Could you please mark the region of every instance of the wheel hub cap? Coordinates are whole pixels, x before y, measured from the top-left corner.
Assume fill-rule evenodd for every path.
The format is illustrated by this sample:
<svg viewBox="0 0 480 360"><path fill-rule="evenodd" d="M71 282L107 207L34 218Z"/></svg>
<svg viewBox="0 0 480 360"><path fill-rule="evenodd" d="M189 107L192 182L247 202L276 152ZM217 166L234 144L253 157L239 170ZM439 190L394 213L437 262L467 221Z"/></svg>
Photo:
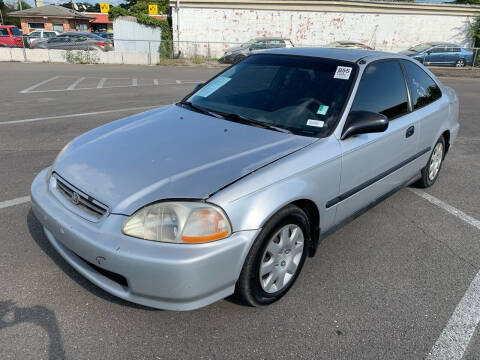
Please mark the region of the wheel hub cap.
<svg viewBox="0 0 480 360"><path fill-rule="evenodd" d="M271 237L264 252L260 266L259 277L260 283L263 290L268 293L273 293L285 288L296 273L303 253L304 243L304 233L298 225L290 224L283 227Z"/></svg>
<svg viewBox="0 0 480 360"><path fill-rule="evenodd" d="M433 181L437 175L439 171L443 158L443 145L442 143L438 143L435 147L430 161L429 170L429 180Z"/></svg>

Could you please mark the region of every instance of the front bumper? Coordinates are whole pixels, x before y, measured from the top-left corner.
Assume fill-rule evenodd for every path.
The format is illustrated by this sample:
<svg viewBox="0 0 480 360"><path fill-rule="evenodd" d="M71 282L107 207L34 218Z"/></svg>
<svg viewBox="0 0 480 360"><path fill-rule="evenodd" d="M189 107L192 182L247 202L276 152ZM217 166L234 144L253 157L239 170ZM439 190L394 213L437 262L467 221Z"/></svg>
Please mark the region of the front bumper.
<svg viewBox="0 0 480 360"><path fill-rule="evenodd" d="M236 232L226 239L204 244L176 244L147 241L127 236L121 233L121 228L127 216L111 214L95 223L84 219L67 209L52 193L48 186L46 179L47 169L44 169L34 180L31 187L32 208L36 216L43 226L46 237L62 257L79 272L92 282L109 293L129 301L152 307L173 310L191 310L207 305L232 294L246 256L257 234L258 230Z"/></svg>

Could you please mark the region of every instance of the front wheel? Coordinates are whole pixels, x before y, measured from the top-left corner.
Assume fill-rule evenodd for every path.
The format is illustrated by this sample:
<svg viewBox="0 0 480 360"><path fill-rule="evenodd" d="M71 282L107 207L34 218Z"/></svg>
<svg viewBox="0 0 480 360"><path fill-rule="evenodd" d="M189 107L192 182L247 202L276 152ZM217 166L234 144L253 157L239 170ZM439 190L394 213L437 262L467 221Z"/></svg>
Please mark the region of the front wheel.
<svg viewBox="0 0 480 360"><path fill-rule="evenodd" d="M427 164L421 171L421 179L416 183L419 187L426 188L432 186L436 181L438 177L443 161L445 153L445 141L443 136L441 136L434 147Z"/></svg>
<svg viewBox="0 0 480 360"><path fill-rule="evenodd" d="M264 227L254 243L244 263L235 291L236 296L245 303L252 306L265 305L275 302L287 293L297 278L304 264L310 241L309 221L305 212L296 206L290 204L273 216Z"/></svg>

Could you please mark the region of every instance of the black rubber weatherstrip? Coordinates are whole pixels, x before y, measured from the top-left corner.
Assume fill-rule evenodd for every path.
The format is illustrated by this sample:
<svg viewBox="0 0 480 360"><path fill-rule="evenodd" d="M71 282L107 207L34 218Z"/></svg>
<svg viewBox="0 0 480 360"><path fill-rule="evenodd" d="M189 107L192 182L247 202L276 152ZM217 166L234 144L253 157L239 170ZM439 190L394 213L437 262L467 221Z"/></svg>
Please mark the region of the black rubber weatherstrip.
<svg viewBox="0 0 480 360"><path fill-rule="evenodd" d="M382 179L418 158L431 150L431 147L429 147L416 154L384 172L371 179L348 191L338 196L331 200L326 203L326 208L329 208L346 199L350 197L369 186Z"/></svg>

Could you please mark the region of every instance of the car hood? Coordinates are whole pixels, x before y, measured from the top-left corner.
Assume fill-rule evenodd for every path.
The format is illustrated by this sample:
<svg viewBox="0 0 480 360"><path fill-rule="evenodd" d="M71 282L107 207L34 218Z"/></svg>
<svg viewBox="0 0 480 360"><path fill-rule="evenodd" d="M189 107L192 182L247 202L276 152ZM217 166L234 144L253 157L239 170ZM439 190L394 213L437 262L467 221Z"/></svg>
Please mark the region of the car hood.
<svg viewBox="0 0 480 360"><path fill-rule="evenodd" d="M205 198L224 186L253 171L312 143L318 139L289 134L232 122L190 111L172 104L171 106L153 110L101 126L73 140L56 162L53 170L70 183L90 196L109 206L111 212L129 215L146 204L163 199Z"/></svg>

